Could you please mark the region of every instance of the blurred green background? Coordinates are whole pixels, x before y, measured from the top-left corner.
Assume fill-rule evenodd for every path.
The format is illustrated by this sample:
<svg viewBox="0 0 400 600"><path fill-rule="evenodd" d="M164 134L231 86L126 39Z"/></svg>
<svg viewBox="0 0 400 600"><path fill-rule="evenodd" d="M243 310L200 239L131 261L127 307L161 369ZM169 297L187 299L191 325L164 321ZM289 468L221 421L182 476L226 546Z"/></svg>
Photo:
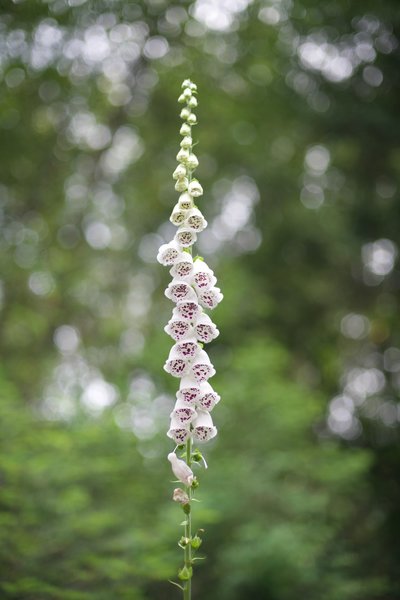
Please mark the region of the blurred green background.
<svg viewBox="0 0 400 600"><path fill-rule="evenodd" d="M161 369L172 341L162 331L173 307L163 294L170 275L154 261L158 246L172 237L168 217L177 197L171 176L180 139L177 98L182 80L190 76L199 87L198 176L206 192L200 204L210 226L200 237L199 251L215 270L226 299L212 316L222 333L208 350L218 372L212 383L223 398L213 414L220 435L204 449L210 468L202 474L194 525L205 528L204 561L195 572L194 599L337 600L394 600L400 597L400 484L399 405L400 373L399 270L400 78L398 1L218 0L132 2L119 0L2 0L0 10L0 87L1 325L0 587L2 600L153 600L180 597L166 579L175 577L182 556L177 544L181 511L171 500L173 483L166 455L172 448L166 434L177 382Z"/></svg>

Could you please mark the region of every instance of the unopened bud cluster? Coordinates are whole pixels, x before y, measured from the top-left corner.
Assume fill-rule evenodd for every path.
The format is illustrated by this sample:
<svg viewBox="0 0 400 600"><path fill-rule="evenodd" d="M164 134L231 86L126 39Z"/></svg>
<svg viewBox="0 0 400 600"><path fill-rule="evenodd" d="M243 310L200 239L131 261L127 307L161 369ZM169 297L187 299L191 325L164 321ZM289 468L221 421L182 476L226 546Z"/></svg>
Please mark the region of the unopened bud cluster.
<svg viewBox="0 0 400 600"><path fill-rule="evenodd" d="M183 90L177 101L185 105L181 111L180 116L183 121L180 131L182 137L176 158L179 163L173 173L175 188L181 194L171 213L170 220L177 228L174 238L168 243L161 246L158 253L157 259L162 265L170 267L171 281L164 293L174 304L172 315L165 329L174 342L164 367L167 372L180 379L179 389L176 395L176 403L171 415L170 427L167 434L178 445L184 444L188 439L204 442L214 437L217 432L210 413L220 398L208 381L215 374L215 370L203 345L218 337L219 331L205 310L215 308L223 297L214 274L202 258L192 256L192 246L196 241L197 235L207 227L207 222L196 204L197 199L203 195L202 185L192 175L199 163L193 151L192 127L197 123L197 118L193 110L197 105L197 86L189 80L185 80L182 85Z"/></svg>

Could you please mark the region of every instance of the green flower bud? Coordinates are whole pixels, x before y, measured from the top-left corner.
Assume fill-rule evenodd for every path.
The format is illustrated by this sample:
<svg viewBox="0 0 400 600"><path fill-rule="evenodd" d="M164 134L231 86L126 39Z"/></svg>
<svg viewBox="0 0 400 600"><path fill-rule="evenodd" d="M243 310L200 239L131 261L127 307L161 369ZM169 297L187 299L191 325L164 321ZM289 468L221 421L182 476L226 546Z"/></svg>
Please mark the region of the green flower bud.
<svg viewBox="0 0 400 600"><path fill-rule="evenodd" d="M186 118L187 122L191 125L193 125L197 123L197 118L195 114L194 113L190 113L187 117L183 117L181 118ZM180 113L182 114L183 111ZM184 110L186 109L182 109ZM187 110L189 110L188 108Z"/></svg>
<svg viewBox="0 0 400 600"><path fill-rule="evenodd" d="M196 479L195 477L191 485L191 488L194 489L198 488L199 486L200 485L198 479L197 481L197 477Z"/></svg>
<svg viewBox="0 0 400 600"><path fill-rule="evenodd" d="M185 503L187 504L183 504L182 507L185 514L190 514L191 510L191 507L189 503Z"/></svg>
<svg viewBox="0 0 400 600"><path fill-rule="evenodd" d="M191 543L192 548L196 550L201 546L202 542L201 538L197 535L192 538Z"/></svg>
<svg viewBox="0 0 400 600"><path fill-rule="evenodd" d="M187 581L191 579L193 574L193 571L192 567L189 567L189 568L185 565L182 569L178 571L178 578L183 581Z"/></svg>

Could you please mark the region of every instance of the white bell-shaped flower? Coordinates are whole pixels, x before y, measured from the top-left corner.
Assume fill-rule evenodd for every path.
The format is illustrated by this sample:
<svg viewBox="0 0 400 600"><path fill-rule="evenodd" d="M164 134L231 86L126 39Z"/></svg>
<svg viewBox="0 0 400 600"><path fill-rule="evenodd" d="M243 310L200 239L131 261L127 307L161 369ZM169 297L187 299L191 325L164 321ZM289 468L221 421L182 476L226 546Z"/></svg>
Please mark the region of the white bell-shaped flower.
<svg viewBox="0 0 400 600"><path fill-rule="evenodd" d="M187 192L183 192L185 193L181 194L178 200L178 205L180 209L187 210L193 208L194 202L192 196Z"/></svg>
<svg viewBox="0 0 400 600"><path fill-rule="evenodd" d="M176 156L176 160L181 163L185 163L189 157L189 152L187 149L181 148Z"/></svg>
<svg viewBox="0 0 400 600"><path fill-rule="evenodd" d="M200 293L198 297L199 297L199 301L202 306L206 308L213 309L219 304L223 298L223 295L218 287L214 287Z"/></svg>
<svg viewBox="0 0 400 600"><path fill-rule="evenodd" d="M185 226L192 230L192 231L199 232L203 231L207 226L207 222L200 210L196 208L191 208L187 213L186 217Z"/></svg>
<svg viewBox="0 0 400 600"><path fill-rule="evenodd" d="M198 340L204 343L208 343L214 339L219 335L219 331L209 316L202 312L198 316L194 327Z"/></svg>
<svg viewBox="0 0 400 600"><path fill-rule="evenodd" d="M191 128L189 124L185 123L183 123L180 129L180 134L184 136L189 136L191 133Z"/></svg>
<svg viewBox="0 0 400 600"><path fill-rule="evenodd" d="M179 355L183 358L188 360L193 359L200 350L201 349L195 336L194 335L191 337L186 337L178 342L175 346Z"/></svg>
<svg viewBox="0 0 400 600"><path fill-rule="evenodd" d="M211 411L214 407L220 400L220 396L214 390L211 385L207 382L202 382L200 385L200 393L196 401L197 406L206 411Z"/></svg>
<svg viewBox="0 0 400 600"><path fill-rule="evenodd" d="M190 276L193 270L193 259L191 255L187 252L181 252L175 260L173 266L170 270L171 277L184 278ZM175 244L179 246L176 241Z"/></svg>
<svg viewBox="0 0 400 600"><path fill-rule="evenodd" d="M190 321L194 321L201 310L196 298L196 301L185 301L185 300L177 302L176 309L178 314L184 319Z"/></svg>
<svg viewBox="0 0 400 600"><path fill-rule="evenodd" d="M196 301L197 297L196 293L192 286L186 281L178 278L174 278L169 284L165 292L165 296L171 300L175 303L182 300L191 300Z"/></svg>
<svg viewBox="0 0 400 600"><path fill-rule="evenodd" d="M186 211L182 209L177 205L175 205L169 219L172 224L176 226L179 226L183 224L187 218L189 211Z"/></svg>
<svg viewBox="0 0 400 600"><path fill-rule="evenodd" d="M197 117L194 113L190 113L188 117L186 119L188 124L193 125L195 125L197 122Z"/></svg>
<svg viewBox="0 0 400 600"><path fill-rule="evenodd" d="M165 266L170 266L174 264L178 259L182 253L181 246L180 248L179 244L174 240L166 244L160 246L157 256L157 261L161 264Z"/></svg>
<svg viewBox="0 0 400 600"><path fill-rule="evenodd" d="M215 374L215 370L210 360L208 354L204 350L200 350L197 354L193 361L191 365L190 374L194 377L196 381L200 383L207 380Z"/></svg>
<svg viewBox="0 0 400 600"><path fill-rule="evenodd" d="M175 417L171 417L170 427L167 433L168 437L174 440L175 443L179 445L186 442L190 435L190 429L189 431L190 424L184 425Z"/></svg>
<svg viewBox="0 0 400 600"><path fill-rule="evenodd" d="M174 171L172 176L175 180L184 178L187 174L187 170L185 166L183 164L179 164Z"/></svg>
<svg viewBox="0 0 400 600"><path fill-rule="evenodd" d="M191 406L179 399L177 399L173 410L170 416L171 418L174 417L182 424L185 425L191 422L197 415L196 410Z"/></svg>
<svg viewBox="0 0 400 600"><path fill-rule="evenodd" d="M207 264L204 260L196 259L193 264L193 282L198 290L202 292L211 288L214 287L217 282L217 278L215 277L214 273Z"/></svg>
<svg viewBox="0 0 400 600"><path fill-rule="evenodd" d="M183 358L182 357L177 350L175 344L171 349L168 357L164 366L164 370L170 374L175 377L181 377L186 374L187 374L190 368L190 364L188 360Z"/></svg>
<svg viewBox="0 0 400 600"><path fill-rule="evenodd" d="M202 195L203 193L203 189L200 183L195 179L190 182L190 183L188 187L188 192L194 197L198 197Z"/></svg>
<svg viewBox="0 0 400 600"><path fill-rule="evenodd" d="M168 323L164 328L164 331L169 335L176 341L180 340L187 336L191 330L190 322L182 318L178 312L174 308L172 316Z"/></svg>
<svg viewBox="0 0 400 600"><path fill-rule="evenodd" d="M187 104L189 108L196 108L198 104L198 103L197 99L193 96L188 100Z"/></svg>
<svg viewBox="0 0 400 600"><path fill-rule="evenodd" d="M175 187L175 190L179 192L183 192L187 190L188 188L189 181L188 178L184 177L177 180L174 187Z"/></svg>
<svg viewBox="0 0 400 600"><path fill-rule="evenodd" d="M177 232L174 239L181 246L185 248L192 246L196 242L197 236L195 232L190 229L186 227L181 227Z"/></svg>
<svg viewBox="0 0 400 600"><path fill-rule="evenodd" d="M193 377L189 376L183 376L180 382L180 386L179 390L176 395L177 398L186 404L194 406L196 402L200 395L201 389L201 385Z"/></svg>
<svg viewBox="0 0 400 600"><path fill-rule="evenodd" d="M198 411L198 415L196 419L192 422L193 428L193 435L196 440L200 442L202 441L204 442L209 440L213 438L217 435L217 430L213 423L212 418L209 412L203 411Z"/></svg>
<svg viewBox="0 0 400 600"><path fill-rule="evenodd" d="M188 121L188 119L190 116L192 114L190 109L185 107L185 108L182 109L180 113L180 118L185 120Z"/></svg>
<svg viewBox="0 0 400 600"><path fill-rule="evenodd" d="M187 486L191 486L195 478L193 472L187 464L182 460L177 457L175 453L169 453L167 458L170 461L173 473L177 478L181 482Z"/></svg>
<svg viewBox="0 0 400 600"><path fill-rule="evenodd" d="M190 136L186 136L181 140L180 145L180 147L187 149L191 147L193 142L192 138Z"/></svg>
<svg viewBox="0 0 400 600"><path fill-rule="evenodd" d="M199 164L198 158L197 157L194 153L190 153L188 157L185 162L185 164L189 170L193 170L197 168Z"/></svg>

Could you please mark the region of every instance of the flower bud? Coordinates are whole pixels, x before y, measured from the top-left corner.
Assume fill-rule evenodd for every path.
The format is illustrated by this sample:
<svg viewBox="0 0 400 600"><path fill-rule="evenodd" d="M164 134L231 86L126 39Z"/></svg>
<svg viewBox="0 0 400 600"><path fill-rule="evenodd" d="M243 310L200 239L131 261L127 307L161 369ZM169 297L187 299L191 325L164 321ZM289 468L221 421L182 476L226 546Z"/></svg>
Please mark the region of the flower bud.
<svg viewBox="0 0 400 600"><path fill-rule="evenodd" d="M197 85L194 83L190 81L190 87L192 91L197 91Z"/></svg>
<svg viewBox="0 0 400 600"><path fill-rule="evenodd" d="M185 177L187 173L186 167L183 164L179 164L174 171L172 176L174 180L180 179Z"/></svg>
<svg viewBox="0 0 400 600"><path fill-rule="evenodd" d="M185 136L180 143L180 146L183 148L187 149L191 147L193 142L192 138L189 136Z"/></svg>
<svg viewBox="0 0 400 600"><path fill-rule="evenodd" d="M173 501L177 502L181 504L186 504L190 502L190 501L189 497L185 491L180 488L176 488L173 492Z"/></svg>
<svg viewBox="0 0 400 600"><path fill-rule="evenodd" d="M191 364L190 375L192 375L196 381L200 383L207 380L215 374L215 370L207 354L204 350L200 350ZM185 370L185 375L187 374Z"/></svg>
<svg viewBox="0 0 400 600"><path fill-rule="evenodd" d="M199 411L197 417L193 423L193 435L196 440L200 441L207 441L211 439L217 435L217 430L213 423L211 416L208 412L203 411Z"/></svg>
<svg viewBox="0 0 400 600"><path fill-rule="evenodd" d="M192 96L192 92L190 88L188 87L186 88L185 88L182 95L184 96L186 100L190 99Z"/></svg>
<svg viewBox="0 0 400 600"><path fill-rule="evenodd" d="M174 185L176 191L181 192L183 192L187 190L188 186L188 180L185 176L185 178L179 179L176 181L175 186Z"/></svg>
<svg viewBox="0 0 400 600"><path fill-rule="evenodd" d="M170 452L167 457L171 464L172 470L177 479L183 483L187 486L191 485L195 478L193 472L187 464L182 460L177 457L175 453Z"/></svg>
<svg viewBox="0 0 400 600"><path fill-rule="evenodd" d="M198 197L202 195L203 194L203 190L201 184L195 179L190 182L190 183L188 187L188 192L194 197Z"/></svg>
<svg viewBox="0 0 400 600"><path fill-rule="evenodd" d="M176 234L174 240L181 246L185 248L193 245L196 241L197 237L195 232L190 229L186 227L181 227Z"/></svg>
<svg viewBox="0 0 400 600"><path fill-rule="evenodd" d="M176 241L172 241L167 244L163 244L159 249L157 256L157 261L161 264L165 266L170 266L174 264L179 257L181 253L180 248Z"/></svg>
<svg viewBox="0 0 400 600"><path fill-rule="evenodd" d="M182 92L178 98L178 103L184 103L186 102L186 98Z"/></svg>
<svg viewBox="0 0 400 600"><path fill-rule="evenodd" d="M189 209L193 207L193 199L188 192L182 193L178 200L178 204L181 209Z"/></svg>
<svg viewBox="0 0 400 600"><path fill-rule="evenodd" d="M199 209L193 208L188 211L185 226L192 230L196 232L200 232L204 230L207 226L207 222Z"/></svg>
<svg viewBox="0 0 400 600"><path fill-rule="evenodd" d="M190 113L187 117L185 117L189 125L195 125L197 122L197 118L195 114L194 113Z"/></svg>
<svg viewBox="0 0 400 600"><path fill-rule="evenodd" d="M180 134L184 136L189 136L191 133L191 128L189 124L185 123L183 123L180 129Z"/></svg>
<svg viewBox="0 0 400 600"><path fill-rule="evenodd" d="M189 118L190 118L192 114L190 109L185 107L185 108L182 109L180 114L180 118L188 121L189 122ZM191 124L193 122L191 121L190 121Z"/></svg>
<svg viewBox="0 0 400 600"><path fill-rule="evenodd" d="M176 205L173 210L170 216L170 221L173 225L178 226L182 225L186 219L187 215L187 211L180 209L178 205Z"/></svg>
<svg viewBox="0 0 400 600"><path fill-rule="evenodd" d="M196 108L198 104L198 102L197 100L193 95L188 101L187 103L188 107L192 108Z"/></svg>
<svg viewBox="0 0 400 600"><path fill-rule="evenodd" d="M191 545L194 550L197 550L200 546L202 542L201 538L200 537L196 535L195 537L194 535L191 541Z"/></svg>
<svg viewBox="0 0 400 600"><path fill-rule="evenodd" d="M178 571L178 578L183 581L187 581L191 579L193 574L193 570L192 567L190 567L184 566L183 568Z"/></svg>
<svg viewBox="0 0 400 600"><path fill-rule="evenodd" d="M195 154L191 153L186 160L185 163L188 168L188 169L192 170L198 167L199 163L199 162Z"/></svg>
<svg viewBox="0 0 400 600"><path fill-rule="evenodd" d="M177 419L173 418L171 420L170 427L166 435L171 439L173 439L175 443L179 445L185 443L190 436L190 432L187 426L183 426ZM184 483L185 483L176 473L173 467L173 472L178 479ZM191 484L186 483L187 486ZM171 455L168 455L168 458L170 461L169 456Z"/></svg>
<svg viewBox="0 0 400 600"><path fill-rule="evenodd" d="M176 156L176 159L180 162L186 162L189 157L189 151L185 149L181 148Z"/></svg>
<svg viewBox="0 0 400 600"><path fill-rule="evenodd" d="M192 84L193 85L190 79L186 79L182 82L181 87L184 88L191 88Z"/></svg>

